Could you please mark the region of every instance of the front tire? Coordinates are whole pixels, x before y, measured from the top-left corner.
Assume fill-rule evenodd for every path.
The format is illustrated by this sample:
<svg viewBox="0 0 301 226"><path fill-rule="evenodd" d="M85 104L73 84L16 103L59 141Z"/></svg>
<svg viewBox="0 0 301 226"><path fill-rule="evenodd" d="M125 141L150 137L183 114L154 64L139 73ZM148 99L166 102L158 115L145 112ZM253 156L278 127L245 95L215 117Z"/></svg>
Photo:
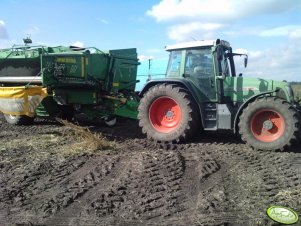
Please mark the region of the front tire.
<svg viewBox="0 0 301 226"><path fill-rule="evenodd" d="M142 132L146 134L149 139L156 141L177 143L195 135L195 131L199 128L198 112L194 103L187 90L175 85L167 84L160 84L152 87L143 97L140 102L138 109L139 126L142 127Z"/></svg>
<svg viewBox="0 0 301 226"><path fill-rule="evenodd" d="M300 132L300 118L295 108L286 101L275 97L266 97L255 100L247 106L240 117L239 127L239 131L243 140L250 146L257 150L282 150L285 148L290 146L297 141L298 136Z"/></svg>

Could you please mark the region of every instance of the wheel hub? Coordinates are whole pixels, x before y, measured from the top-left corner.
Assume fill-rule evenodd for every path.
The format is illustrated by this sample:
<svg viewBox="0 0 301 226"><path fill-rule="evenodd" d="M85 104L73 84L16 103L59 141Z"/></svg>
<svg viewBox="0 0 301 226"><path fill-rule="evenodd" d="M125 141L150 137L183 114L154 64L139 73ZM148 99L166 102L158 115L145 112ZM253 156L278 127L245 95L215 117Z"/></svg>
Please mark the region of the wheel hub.
<svg viewBox="0 0 301 226"><path fill-rule="evenodd" d="M175 113L171 110L168 110L166 113L166 118L170 120L173 118L174 114Z"/></svg>
<svg viewBox="0 0 301 226"><path fill-rule="evenodd" d="M267 120L263 122L263 128L267 130L271 130L274 126L273 122L271 120Z"/></svg>

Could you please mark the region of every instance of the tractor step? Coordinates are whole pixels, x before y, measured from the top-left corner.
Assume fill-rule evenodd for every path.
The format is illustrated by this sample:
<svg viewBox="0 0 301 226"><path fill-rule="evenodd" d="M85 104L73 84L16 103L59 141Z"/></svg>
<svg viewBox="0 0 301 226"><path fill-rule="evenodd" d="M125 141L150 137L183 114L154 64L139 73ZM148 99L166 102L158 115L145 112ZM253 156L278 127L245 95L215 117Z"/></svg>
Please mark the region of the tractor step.
<svg viewBox="0 0 301 226"><path fill-rule="evenodd" d="M203 114L204 118L204 130L214 130L212 131L219 129L231 129L231 122L232 120L231 115L231 111L230 107L226 104L209 103L205 103Z"/></svg>
<svg viewBox="0 0 301 226"><path fill-rule="evenodd" d="M217 104L213 103L206 103L204 109L204 130L216 130L217 128Z"/></svg>

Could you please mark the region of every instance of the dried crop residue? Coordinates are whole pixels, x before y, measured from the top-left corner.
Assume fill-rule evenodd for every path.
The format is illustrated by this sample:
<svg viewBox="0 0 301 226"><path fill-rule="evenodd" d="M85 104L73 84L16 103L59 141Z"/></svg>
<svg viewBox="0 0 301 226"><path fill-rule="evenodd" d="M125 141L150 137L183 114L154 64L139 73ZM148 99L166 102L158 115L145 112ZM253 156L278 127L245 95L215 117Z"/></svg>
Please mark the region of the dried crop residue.
<svg viewBox="0 0 301 226"><path fill-rule="evenodd" d="M193 143L177 145L170 150L164 150L146 140L135 121L125 121L112 128L87 124L87 129L71 125L63 126L59 123L38 121L32 126L16 127L6 124L1 117L0 166L1 171L0 190L0 225L251 225L273 225L272 221L266 216L265 211L269 205L282 205L290 207L301 214L301 153L294 149L283 152L269 152L253 151L231 134L203 134Z"/></svg>

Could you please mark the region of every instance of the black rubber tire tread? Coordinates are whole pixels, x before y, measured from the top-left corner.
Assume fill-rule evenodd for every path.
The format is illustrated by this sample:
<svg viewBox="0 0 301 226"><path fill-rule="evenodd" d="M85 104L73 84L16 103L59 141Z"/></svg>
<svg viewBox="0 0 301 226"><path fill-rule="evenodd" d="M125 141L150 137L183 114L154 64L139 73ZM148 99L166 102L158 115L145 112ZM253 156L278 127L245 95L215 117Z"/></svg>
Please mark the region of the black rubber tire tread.
<svg viewBox="0 0 301 226"><path fill-rule="evenodd" d="M12 125L29 125L33 123L34 119L34 118L28 116L22 115L19 116L19 115L14 116L14 118L11 118L10 115L4 114L4 116L7 122Z"/></svg>
<svg viewBox="0 0 301 226"><path fill-rule="evenodd" d="M147 135L148 138L157 142L165 142L178 143L184 141L196 135L197 130L201 128L199 121L199 116L197 108L193 100L187 91L181 87L174 84L159 84L150 88L145 94L141 100L138 108L138 112L139 126L142 127L142 132ZM181 109L182 113L182 119L179 126L176 130L169 133L161 133L156 130L152 125L149 119L149 109L152 103L158 98L163 96L167 96L175 100L179 105Z"/></svg>
<svg viewBox="0 0 301 226"><path fill-rule="evenodd" d="M256 100L248 105L243 111L240 117L239 128L239 132L243 141L247 143L251 147L256 150L261 150L282 151L293 144L297 143L298 138L300 135L300 117L296 109L289 103L285 100L275 97L265 97ZM285 123L285 129L284 133L281 137L276 140L272 142L263 142L256 139L253 135L250 128L250 124L252 117L255 113L262 109L271 109L276 111L281 114L284 119Z"/></svg>
<svg viewBox="0 0 301 226"><path fill-rule="evenodd" d="M68 105L63 105L65 106L61 106L61 117L63 120L72 121L75 113L73 107Z"/></svg>

